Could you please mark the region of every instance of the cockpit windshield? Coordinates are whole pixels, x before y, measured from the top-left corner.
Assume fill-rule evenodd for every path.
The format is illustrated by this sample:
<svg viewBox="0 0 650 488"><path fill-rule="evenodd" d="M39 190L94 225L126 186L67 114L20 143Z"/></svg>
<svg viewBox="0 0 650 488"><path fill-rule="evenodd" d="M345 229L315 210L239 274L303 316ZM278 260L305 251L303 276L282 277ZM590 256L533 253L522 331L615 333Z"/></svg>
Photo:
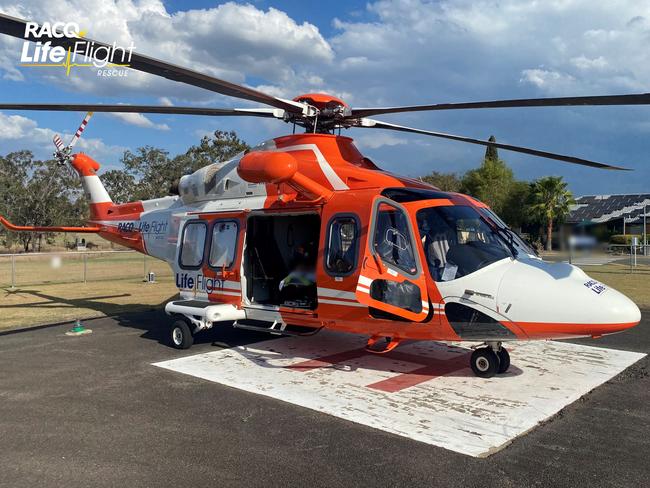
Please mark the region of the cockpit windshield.
<svg viewBox="0 0 650 488"><path fill-rule="evenodd" d="M468 206L440 206L422 209L417 212L418 227L430 274L435 281L450 281L470 274L490 264L516 254L510 243L473 208Z"/></svg>
<svg viewBox="0 0 650 488"><path fill-rule="evenodd" d="M537 257L537 253L533 249L521 236L507 226L490 208L485 207L480 209L480 212L502 229L509 235L514 246L520 251L532 257Z"/></svg>

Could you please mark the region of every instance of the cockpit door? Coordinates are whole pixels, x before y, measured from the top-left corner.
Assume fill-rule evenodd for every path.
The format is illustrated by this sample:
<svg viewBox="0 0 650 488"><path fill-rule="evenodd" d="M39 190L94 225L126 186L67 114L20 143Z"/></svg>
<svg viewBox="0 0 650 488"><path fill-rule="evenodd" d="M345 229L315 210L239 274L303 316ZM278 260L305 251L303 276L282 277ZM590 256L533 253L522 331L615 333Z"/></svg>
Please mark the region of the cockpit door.
<svg viewBox="0 0 650 488"><path fill-rule="evenodd" d="M412 222L408 213L399 203L378 195L374 200L366 245L363 256L361 270L356 290L357 301L382 312L411 321L423 321L429 316L429 303L425 278Z"/></svg>

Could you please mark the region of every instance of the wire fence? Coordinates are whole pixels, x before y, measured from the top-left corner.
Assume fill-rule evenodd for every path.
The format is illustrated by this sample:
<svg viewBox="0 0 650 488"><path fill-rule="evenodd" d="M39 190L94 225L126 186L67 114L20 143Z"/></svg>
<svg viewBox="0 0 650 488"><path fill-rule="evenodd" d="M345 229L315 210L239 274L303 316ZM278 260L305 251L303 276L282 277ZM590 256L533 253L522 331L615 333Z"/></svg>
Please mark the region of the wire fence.
<svg viewBox="0 0 650 488"><path fill-rule="evenodd" d="M639 256L650 256L650 245L645 245L640 244L635 246L627 244L609 244L607 247L608 252L618 255L626 255L635 254Z"/></svg>
<svg viewBox="0 0 650 488"><path fill-rule="evenodd" d="M126 279L137 279L148 280L149 273L154 273L157 281L172 279L172 271L166 262L129 250L127 251L82 251L12 254L0 254L0 288L28 286L47 284L80 283ZM639 264L649 264L650 246L609 245L606 249L600 249L601 256L611 256L597 264L604 264L619 258L627 258L632 266ZM593 264L589 259L599 260L588 252L568 254L568 260L581 264Z"/></svg>
<svg viewBox="0 0 650 488"><path fill-rule="evenodd" d="M149 273L155 273L156 280L171 278L172 274L167 263L133 251L83 251L77 252L15 254L0 254L0 287L4 288L48 284L77 283L122 279L138 279L147 280Z"/></svg>

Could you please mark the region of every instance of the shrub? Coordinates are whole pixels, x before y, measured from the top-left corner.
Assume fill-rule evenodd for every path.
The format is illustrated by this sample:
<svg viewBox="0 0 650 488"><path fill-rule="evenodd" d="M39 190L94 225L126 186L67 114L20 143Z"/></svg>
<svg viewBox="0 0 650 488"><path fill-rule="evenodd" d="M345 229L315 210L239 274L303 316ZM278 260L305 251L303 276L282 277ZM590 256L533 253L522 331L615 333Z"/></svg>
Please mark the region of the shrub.
<svg viewBox="0 0 650 488"><path fill-rule="evenodd" d="M639 243L641 243L642 237L636 234L626 234L624 235L618 234L610 236L610 243L612 244L627 245L631 245L633 237L637 237Z"/></svg>

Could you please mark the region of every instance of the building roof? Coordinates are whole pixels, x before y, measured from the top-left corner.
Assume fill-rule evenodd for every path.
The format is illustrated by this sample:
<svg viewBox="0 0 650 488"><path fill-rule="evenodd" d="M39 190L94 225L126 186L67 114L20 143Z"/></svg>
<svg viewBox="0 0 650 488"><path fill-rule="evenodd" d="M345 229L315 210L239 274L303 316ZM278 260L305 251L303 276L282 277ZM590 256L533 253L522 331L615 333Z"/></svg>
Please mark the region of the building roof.
<svg viewBox="0 0 650 488"><path fill-rule="evenodd" d="M624 218L627 223L637 223L642 221L645 207L646 213L646 218L650 220L650 193L643 194L601 195L587 195L576 198L576 204L572 206L567 222L572 223L590 222L591 223L603 223Z"/></svg>

